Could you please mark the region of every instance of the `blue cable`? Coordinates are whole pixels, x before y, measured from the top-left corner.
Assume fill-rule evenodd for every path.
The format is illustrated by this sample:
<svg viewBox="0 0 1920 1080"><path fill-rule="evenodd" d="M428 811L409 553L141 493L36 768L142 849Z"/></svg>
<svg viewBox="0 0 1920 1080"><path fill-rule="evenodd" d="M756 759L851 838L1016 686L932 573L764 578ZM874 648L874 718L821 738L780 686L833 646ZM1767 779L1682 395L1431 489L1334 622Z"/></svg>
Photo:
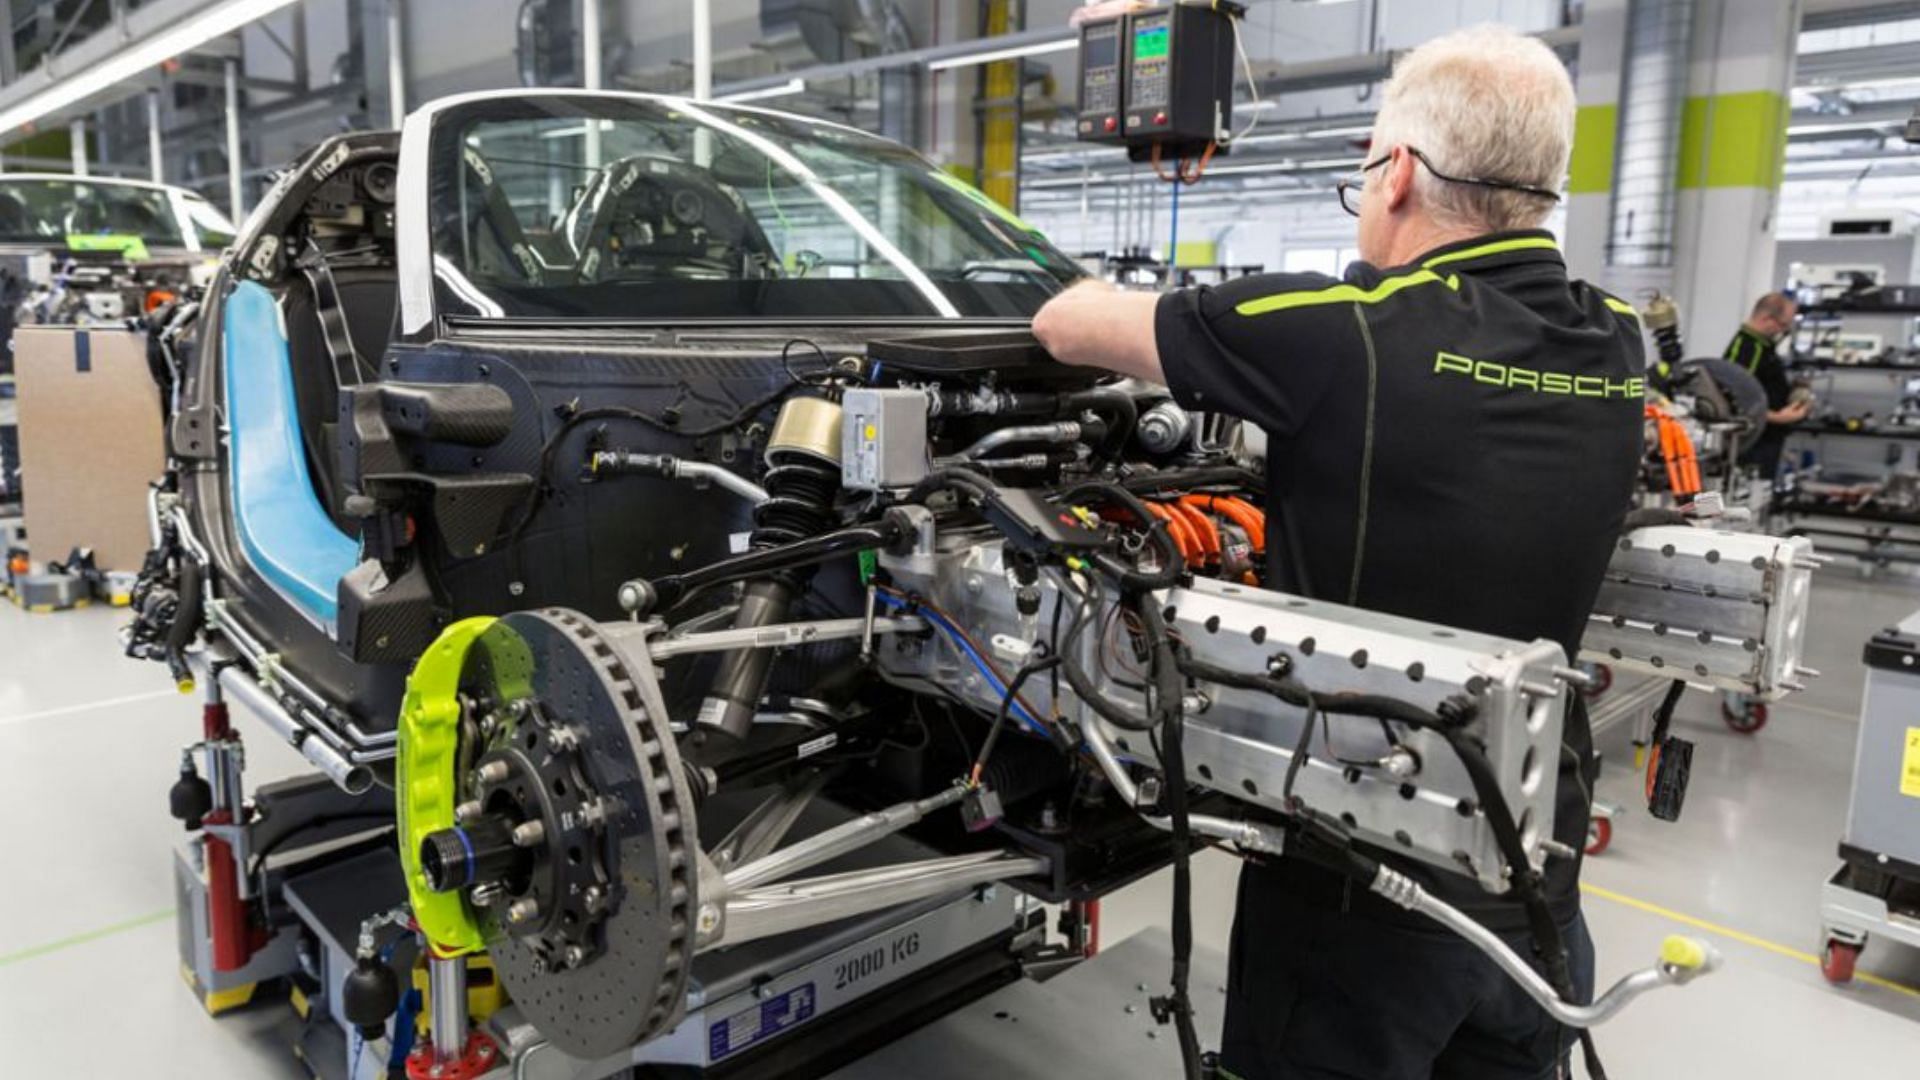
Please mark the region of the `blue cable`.
<svg viewBox="0 0 1920 1080"><path fill-rule="evenodd" d="M1003 698L1007 696L1008 688L953 624L941 614L925 606L919 606L917 612L945 634L958 651L969 660L981 675ZM1046 734L1044 726L1025 709L1016 698L1009 704L1009 713L1031 734L1042 736ZM895 610L913 606L907 601L883 592L875 592L876 599Z"/></svg>
<svg viewBox="0 0 1920 1080"><path fill-rule="evenodd" d="M1179 283L1177 270L1178 258L1179 211L1180 201L1180 191L1184 183L1177 175L1178 165L1176 165L1176 176L1172 184L1170 216L1170 245L1168 262L1169 272L1168 282L1170 287L1179 288Z"/></svg>

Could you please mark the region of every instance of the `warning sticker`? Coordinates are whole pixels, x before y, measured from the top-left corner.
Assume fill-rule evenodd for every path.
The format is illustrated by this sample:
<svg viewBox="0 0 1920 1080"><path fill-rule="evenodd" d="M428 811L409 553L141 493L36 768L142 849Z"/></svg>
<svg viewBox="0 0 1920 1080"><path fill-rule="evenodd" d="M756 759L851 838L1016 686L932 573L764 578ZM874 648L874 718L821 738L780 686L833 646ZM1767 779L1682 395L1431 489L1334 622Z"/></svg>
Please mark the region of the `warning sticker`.
<svg viewBox="0 0 1920 1080"><path fill-rule="evenodd" d="M1920 798L1920 727L1909 727L1906 731L1905 746L1901 769L1900 790L1903 795Z"/></svg>
<svg viewBox="0 0 1920 1080"><path fill-rule="evenodd" d="M816 997L814 984L809 982L776 997L766 1000L712 1024L709 1030L709 1060L716 1062L744 1050L787 1029L811 1019L815 1011Z"/></svg>

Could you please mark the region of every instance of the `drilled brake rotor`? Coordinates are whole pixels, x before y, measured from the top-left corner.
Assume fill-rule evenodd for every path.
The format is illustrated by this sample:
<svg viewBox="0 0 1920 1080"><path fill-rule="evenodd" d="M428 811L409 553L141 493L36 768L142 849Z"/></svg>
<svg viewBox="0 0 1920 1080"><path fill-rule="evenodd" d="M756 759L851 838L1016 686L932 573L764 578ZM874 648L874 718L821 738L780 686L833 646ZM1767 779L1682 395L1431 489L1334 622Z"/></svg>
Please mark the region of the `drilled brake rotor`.
<svg viewBox="0 0 1920 1080"><path fill-rule="evenodd" d="M607 1056L666 1032L682 1015L693 952L697 881L693 806L665 717L653 716L621 659L587 618L561 608L510 614L499 621L526 647L477 649L468 664L474 686L524 686L546 722L569 729L578 744L571 748L602 807L588 831L571 812L548 827L556 859L584 844L604 861L611 895L592 905L586 960L569 964L555 955L553 920L587 917L576 896L549 905L545 935L528 933L493 907L487 929L488 949L512 998L557 1049L586 1060Z"/></svg>

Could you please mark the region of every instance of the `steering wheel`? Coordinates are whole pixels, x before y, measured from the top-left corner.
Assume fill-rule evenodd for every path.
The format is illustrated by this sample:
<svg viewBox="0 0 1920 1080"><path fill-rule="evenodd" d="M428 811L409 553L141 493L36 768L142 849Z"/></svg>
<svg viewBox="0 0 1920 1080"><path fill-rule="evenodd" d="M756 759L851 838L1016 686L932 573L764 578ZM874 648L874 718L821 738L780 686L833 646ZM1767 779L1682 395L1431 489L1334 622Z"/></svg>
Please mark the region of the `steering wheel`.
<svg viewBox="0 0 1920 1080"><path fill-rule="evenodd" d="M643 155L619 160L605 170L599 202L581 247L577 273L581 282L642 278L725 279L774 276L779 257L737 191L718 182L707 170L671 158Z"/></svg>

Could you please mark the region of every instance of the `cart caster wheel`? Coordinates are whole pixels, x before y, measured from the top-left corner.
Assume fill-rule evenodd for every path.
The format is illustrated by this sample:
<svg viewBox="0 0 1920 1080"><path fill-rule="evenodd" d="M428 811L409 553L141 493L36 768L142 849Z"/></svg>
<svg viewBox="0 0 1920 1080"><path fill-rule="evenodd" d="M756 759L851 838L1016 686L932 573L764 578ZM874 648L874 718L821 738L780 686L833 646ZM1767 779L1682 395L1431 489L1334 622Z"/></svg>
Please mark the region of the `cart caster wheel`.
<svg viewBox="0 0 1920 1080"><path fill-rule="evenodd" d="M1609 848L1612 838L1612 824L1610 818L1590 817L1585 854L1589 856L1599 856Z"/></svg>
<svg viewBox="0 0 1920 1080"><path fill-rule="evenodd" d="M1826 979L1834 985L1847 985L1854 980L1856 962L1862 950L1861 945L1847 943L1836 939L1828 939L1821 957L1821 970Z"/></svg>
<svg viewBox="0 0 1920 1080"><path fill-rule="evenodd" d="M1590 683L1581 691L1584 697L1590 700L1600 697L1609 690L1613 682L1613 674L1610 666L1604 664L1588 663L1579 666L1590 678Z"/></svg>
<svg viewBox="0 0 1920 1080"><path fill-rule="evenodd" d="M1730 729L1740 734L1754 734L1761 730L1766 724L1769 718L1769 707L1763 702L1740 699L1736 702L1723 700L1722 705L1722 717Z"/></svg>

